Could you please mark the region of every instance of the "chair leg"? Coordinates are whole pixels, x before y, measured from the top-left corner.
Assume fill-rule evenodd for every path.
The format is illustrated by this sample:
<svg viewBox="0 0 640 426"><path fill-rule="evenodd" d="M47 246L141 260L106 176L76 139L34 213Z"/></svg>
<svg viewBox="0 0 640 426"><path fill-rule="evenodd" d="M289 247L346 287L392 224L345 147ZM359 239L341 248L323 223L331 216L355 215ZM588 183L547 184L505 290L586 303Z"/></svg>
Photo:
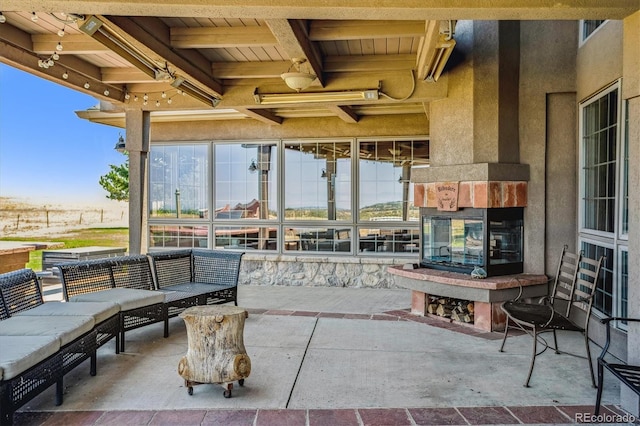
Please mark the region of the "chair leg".
<svg viewBox="0 0 640 426"><path fill-rule="evenodd" d="M508 335L509 327L509 323L510 321L508 315L507 317L505 327L502 344L499 350L499 352L504 352L504 349L503 351Z"/></svg>
<svg viewBox="0 0 640 426"><path fill-rule="evenodd" d="M558 346L557 334L555 329L553 329L552 332L553 332L554 346L554 350L556 354L560 354L560 352Z"/></svg>
<svg viewBox="0 0 640 426"><path fill-rule="evenodd" d="M533 345L532 356L529 370L527 378L525 382L524 387L529 387L530 378L531 378L535 362L535 360L537 353L537 338L538 332L537 328L534 327L532 334L533 338Z"/></svg>
<svg viewBox="0 0 640 426"><path fill-rule="evenodd" d="M602 364L598 361L597 372L598 378L597 393L595 406L595 410L594 412L595 416L598 416L600 411L601 400L603 389L603 369L604 371Z"/></svg>
<svg viewBox="0 0 640 426"><path fill-rule="evenodd" d="M589 344L589 340L587 335L585 332L585 341L587 360L589 365L590 375L592 383L592 385L595 389L596 385L592 361L590 348Z"/></svg>

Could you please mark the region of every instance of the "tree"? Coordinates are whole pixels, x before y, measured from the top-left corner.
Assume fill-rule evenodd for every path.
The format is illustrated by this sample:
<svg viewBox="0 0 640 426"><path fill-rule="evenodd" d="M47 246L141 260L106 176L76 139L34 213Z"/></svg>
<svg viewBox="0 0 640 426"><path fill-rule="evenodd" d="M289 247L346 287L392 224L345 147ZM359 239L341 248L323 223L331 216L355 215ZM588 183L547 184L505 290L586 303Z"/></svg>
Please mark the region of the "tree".
<svg viewBox="0 0 640 426"><path fill-rule="evenodd" d="M118 201L129 201L129 158L127 154L127 158L124 164L118 165L110 165L110 170L107 174L100 177L99 183L108 193L107 198Z"/></svg>

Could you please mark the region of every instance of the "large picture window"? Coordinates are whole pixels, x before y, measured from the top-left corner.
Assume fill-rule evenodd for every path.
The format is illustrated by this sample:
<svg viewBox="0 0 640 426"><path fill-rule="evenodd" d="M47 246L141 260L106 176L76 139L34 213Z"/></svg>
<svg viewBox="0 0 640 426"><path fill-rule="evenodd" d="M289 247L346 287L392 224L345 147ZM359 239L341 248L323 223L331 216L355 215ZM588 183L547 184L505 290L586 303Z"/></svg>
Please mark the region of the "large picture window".
<svg viewBox="0 0 640 426"><path fill-rule="evenodd" d="M605 315L623 315L627 310L627 263L626 253L628 226L628 155L627 151L628 119L620 120L626 115L621 112L619 97L619 83L611 86L581 105L580 185L581 191L580 214L580 228L579 233L581 248L587 256L594 259L605 256L600 279L597 285L593 308Z"/></svg>
<svg viewBox="0 0 640 426"><path fill-rule="evenodd" d="M415 256L419 247L418 210L413 204L413 185L410 180L412 167L425 167L429 165L428 139L376 139L360 140L347 138L335 140L300 140L193 143L151 144L149 239L151 248L191 247L209 247L223 249L255 250L269 252L350 255L400 255Z"/></svg>

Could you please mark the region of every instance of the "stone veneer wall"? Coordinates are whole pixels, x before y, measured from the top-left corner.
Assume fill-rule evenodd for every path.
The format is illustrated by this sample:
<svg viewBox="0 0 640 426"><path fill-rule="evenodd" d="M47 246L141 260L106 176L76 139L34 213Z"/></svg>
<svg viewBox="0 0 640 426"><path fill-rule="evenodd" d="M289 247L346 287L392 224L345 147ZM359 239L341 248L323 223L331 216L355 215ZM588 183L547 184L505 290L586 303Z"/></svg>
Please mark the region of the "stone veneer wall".
<svg viewBox="0 0 640 426"><path fill-rule="evenodd" d="M339 287L372 288L399 288L395 283L395 277L386 271L387 266L418 262L416 258L375 258L361 257L357 258L347 257L271 255L252 254L246 253L242 260L239 281L239 285L290 286L316 286Z"/></svg>

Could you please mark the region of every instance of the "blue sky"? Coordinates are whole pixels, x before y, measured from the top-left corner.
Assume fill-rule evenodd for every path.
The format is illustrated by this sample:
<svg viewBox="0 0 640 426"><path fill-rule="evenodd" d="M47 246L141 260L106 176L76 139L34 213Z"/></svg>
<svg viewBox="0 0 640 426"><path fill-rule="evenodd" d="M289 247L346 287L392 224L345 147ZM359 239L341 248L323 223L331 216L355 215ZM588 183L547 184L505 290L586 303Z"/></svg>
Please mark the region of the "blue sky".
<svg viewBox="0 0 640 426"><path fill-rule="evenodd" d="M89 204L106 201L107 194L98 183L99 177L109 172L109 164L123 164L126 157L113 149L120 133L125 134L124 129L93 123L76 117L75 111L87 109L97 104L98 100L92 97L0 63L0 196L27 198L34 203L56 203L71 202L75 204Z"/></svg>

